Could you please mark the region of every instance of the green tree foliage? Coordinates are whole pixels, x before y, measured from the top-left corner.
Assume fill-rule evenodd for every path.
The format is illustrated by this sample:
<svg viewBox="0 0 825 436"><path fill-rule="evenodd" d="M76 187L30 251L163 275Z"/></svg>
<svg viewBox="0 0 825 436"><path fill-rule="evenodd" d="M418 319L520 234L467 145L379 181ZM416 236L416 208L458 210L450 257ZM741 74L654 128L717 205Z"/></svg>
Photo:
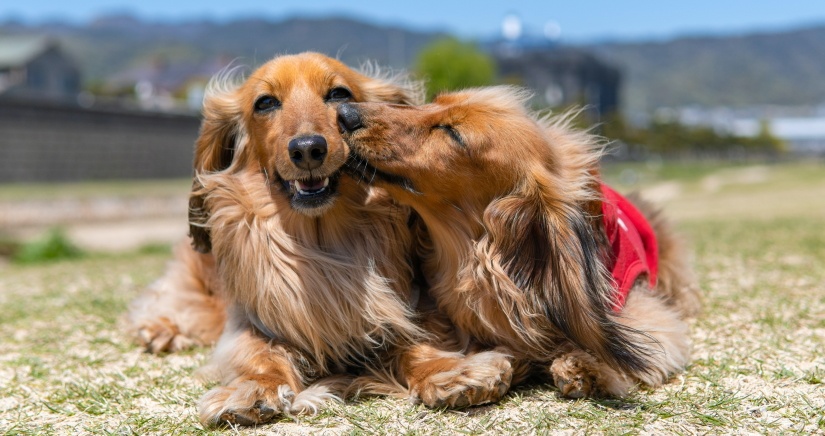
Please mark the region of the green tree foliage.
<svg viewBox="0 0 825 436"><path fill-rule="evenodd" d="M419 53L415 62L414 70L419 77L426 80L427 98L431 99L440 92L455 90L471 87L491 85L494 81L496 76L496 67L492 58L480 50L474 43L464 42L454 38L446 38L434 42L424 47Z"/></svg>

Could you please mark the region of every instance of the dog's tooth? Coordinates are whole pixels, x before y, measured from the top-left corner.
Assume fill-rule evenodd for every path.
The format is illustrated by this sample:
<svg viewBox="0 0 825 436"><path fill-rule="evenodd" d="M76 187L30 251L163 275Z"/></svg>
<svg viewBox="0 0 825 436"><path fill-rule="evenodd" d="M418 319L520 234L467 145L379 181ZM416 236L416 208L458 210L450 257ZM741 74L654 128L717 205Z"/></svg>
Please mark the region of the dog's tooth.
<svg viewBox="0 0 825 436"><path fill-rule="evenodd" d="M326 188L329 184L330 180L328 177L324 179L323 188Z"/></svg>

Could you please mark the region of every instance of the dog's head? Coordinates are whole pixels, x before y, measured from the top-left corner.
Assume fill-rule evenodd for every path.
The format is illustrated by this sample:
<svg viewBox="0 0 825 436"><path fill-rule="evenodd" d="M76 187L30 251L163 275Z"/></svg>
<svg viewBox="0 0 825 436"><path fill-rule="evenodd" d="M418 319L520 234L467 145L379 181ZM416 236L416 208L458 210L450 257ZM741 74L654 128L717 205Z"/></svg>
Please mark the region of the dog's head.
<svg viewBox="0 0 825 436"><path fill-rule="evenodd" d="M494 290L494 298L506 298L505 288L517 299L524 296L534 302L524 313L542 312L554 330L611 362L636 370L647 366L644 352L632 349L639 337L612 321L608 302L614 291L604 263L607 246L601 222L601 197L597 175L600 141L592 135L570 127L570 116L537 118L526 109L526 94L512 87L493 87L440 95L433 103L416 107L381 104L344 104L338 107L339 125L353 155L346 168L358 177L380 184L399 200L412 205L425 221L436 246L440 237L447 245L475 247L458 265L478 261L477 268L464 268L476 272L465 280ZM523 319L511 319L516 330L537 320L526 315ZM455 277L458 271L441 272L440 277ZM531 332L521 334L526 343L532 341ZM468 235L474 243L460 243Z"/></svg>
<svg viewBox="0 0 825 436"><path fill-rule="evenodd" d="M406 107L382 104L345 104L339 108L339 125L352 151L351 169L357 176L380 183L411 204L432 208L447 205L485 209L495 199L521 191L578 201L588 201L593 193L588 185L594 179L588 175L596 168L597 155L591 135L579 134L547 120L536 119L525 108L526 93L511 87L490 87L440 95L430 104L414 107Z"/></svg>
<svg viewBox="0 0 825 436"><path fill-rule="evenodd" d="M203 106L203 121L199 137L196 143L194 166L196 176L190 201L190 231L195 249L206 253L211 247L208 232L201 226L205 222L204 197L197 178L199 174L246 169L261 171L272 188L272 195L282 196L297 211L308 216L318 216L331 207L339 194L340 170L349 155L348 147L342 140L336 124L336 106L344 102L386 102L400 104L418 103L421 94L416 86L397 77L374 77L353 70L336 60L314 52L277 57L260 67L239 85L229 72L215 77L208 87Z"/></svg>

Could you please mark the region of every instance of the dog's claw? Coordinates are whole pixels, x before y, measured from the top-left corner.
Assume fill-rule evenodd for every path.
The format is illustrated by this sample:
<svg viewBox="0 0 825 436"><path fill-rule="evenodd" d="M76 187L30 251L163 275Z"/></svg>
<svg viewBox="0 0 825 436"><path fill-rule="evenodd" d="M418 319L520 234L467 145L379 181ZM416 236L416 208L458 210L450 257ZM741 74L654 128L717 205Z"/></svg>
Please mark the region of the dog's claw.
<svg viewBox="0 0 825 436"><path fill-rule="evenodd" d="M274 418L278 412L263 402L258 400L253 407L253 408L258 410L258 413L260 418L260 422L266 422Z"/></svg>
<svg viewBox="0 0 825 436"><path fill-rule="evenodd" d="M498 387L498 394L499 398L503 397L508 391L510 386L509 383L501 382Z"/></svg>
<svg viewBox="0 0 825 436"><path fill-rule="evenodd" d="M462 408L467 407L469 406L471 402L467 392L465 391L456 399L453 406L457 408Z"/></svg>
<svg viewBox="0 0 825 436"><path fill-rule="evenodd" d="M262 401L258 401L250 408L243 411L230 410L221 414L218 420L220 424L247 426L252 426L270 421L277 415L277 411Z"/></svg>

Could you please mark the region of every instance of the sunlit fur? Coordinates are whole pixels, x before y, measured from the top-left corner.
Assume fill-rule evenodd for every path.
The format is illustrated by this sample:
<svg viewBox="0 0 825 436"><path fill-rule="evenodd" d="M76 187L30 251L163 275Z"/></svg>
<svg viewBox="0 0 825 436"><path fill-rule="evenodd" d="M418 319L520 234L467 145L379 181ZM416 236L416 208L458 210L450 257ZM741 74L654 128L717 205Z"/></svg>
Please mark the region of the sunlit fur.
<svg viewBox="0 0 825 436"><path fill-rule="evenodd" d="M225 322L225 305L216 275L213 255L209 251L209 237L202 227L205 214L202 208L203 197L192 195L190 215L193 241L197 251L191 247L190 241L182 241L175 247L173 259L164 275L149 287L131 304L127 321L129 332L149 351L155 353L178 351L196 345L211 345L217 341ZM422 94L419 83L409 80L403 75L384 71L372 64L365 64L362 73L351 70L339 62L319 54L306 53L296 56L281 56L266 64L258 73L259 80L274 80L280 78L293 84L286 115L272 129L284 137L272 141L288 142L287 123L302 125L304 129L324 132L332 147L340 147L341 140L334 122L327 117L327 109L322 100L331 84L320 81L316 77L339 80L336 84L353 87L354 101L380 101L410 104L420 102ZM235 142L248 136L242 116L244 108L236 93L243 80L241 66L224 69L210 81L203 109L204 119L201 134L195 149L195 168L202 172L220 171L228 167L233 158Z"/></svg>
<svg viewBox="0 0 825 436"><path fill-rule="evenodd" d="M209 85L204 103L204 120L196 146L190 216L194 248L181 244L165 275L133 302L129 315L129 329L149 351L157 353L218 342L210 368L222 381L201 400L201 416L205 424L264 422L283 412L315 412L321 403L351 387L343 374L347 365L366 366L378 354L422 336L421 329L412 322L409 304L411 283L409 211L384 195L342 175L337 198L321 211L294 210L279 180L304 177L285 154L286 144L295 135L318 134L326 138L330 154L321 170L321 176L337 171L349 153L337 130L334 104L323 100L332 86L344 86L352 92L352 101L384 101L407 105L421 101L420 87L402 76L386 74L368 65L368 75L355 72L337 61L315 53L276 57L243 81L235 68L217 76ZM275 94L283 105L274 116L257 116L250 110L260 92Z"/></svg>
<svg viewBox="0 0 825 436"><path fill-rule="evenodd" d="M690 354L685 317L698 311L698 297L680 248L659 216L652 222L662 244L659 286L654 291L638 284L619 315L612 311L613 284L604 263L609 249L601 221L601 200L598 161L603 145L597 137L571 127L570 115L537 117L525 108L526 94L511 87L492 87L441 95L431 104L412 108L382 104L352 104L363 125L343 135L354 152L350 172L387 189L394 198L413 207L422 217L420 252L424 273L440 309L476 342L507 353L516 367L524 361L549 371L565 395L572 397L601 394L624 395L637 383L656 386L686 365Z"/></svg>
<svg viewBox="0 0 825 436"><path fill-rule="evenodd" d="M176 352L197 345L210 345L215 343L223 330L226 316L224 299L220 295L219 289L220 285L216 272L213 255L196 252L190 245L189 241L182 241L174 247L174 258L170 261L164 274L140 294L130 305L128 316L128 326L131 334L151 353Z"/></svg>

